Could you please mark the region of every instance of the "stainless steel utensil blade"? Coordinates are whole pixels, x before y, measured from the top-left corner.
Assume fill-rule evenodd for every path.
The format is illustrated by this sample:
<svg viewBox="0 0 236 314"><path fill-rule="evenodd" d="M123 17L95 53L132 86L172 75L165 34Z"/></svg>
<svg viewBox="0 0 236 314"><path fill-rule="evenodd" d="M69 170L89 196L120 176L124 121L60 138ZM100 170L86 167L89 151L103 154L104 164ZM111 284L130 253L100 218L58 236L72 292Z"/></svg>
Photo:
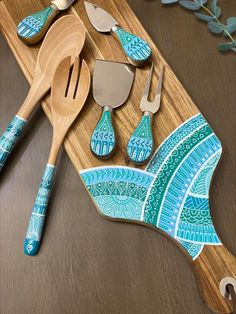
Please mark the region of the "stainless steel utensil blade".
<svg viewBox="0 0 236 314"><path fill-rule="evenodd" d="M95 100L98 104L102 106L106 106L114 108L121 106L127 99L131 90L133 82L135 70L135 67L129 64L102 60L97 60L96 63L93 78L93 96Z"/></svg>
<svg viewBox="0 0 236 314"><path fill-rule="evenodd" d="M100 32L110 32L113 26L118 25L117 21L106 11L93 4L86 1L84 1L86 11L89 19L92 25Z"/></svg>
<svg viewBox="0 0 236 314"><path fill-rule="evenodd" d="M53 4L60 10L65 10L69 8L75 0L52 0L51 3L52 4Z"/></svg>

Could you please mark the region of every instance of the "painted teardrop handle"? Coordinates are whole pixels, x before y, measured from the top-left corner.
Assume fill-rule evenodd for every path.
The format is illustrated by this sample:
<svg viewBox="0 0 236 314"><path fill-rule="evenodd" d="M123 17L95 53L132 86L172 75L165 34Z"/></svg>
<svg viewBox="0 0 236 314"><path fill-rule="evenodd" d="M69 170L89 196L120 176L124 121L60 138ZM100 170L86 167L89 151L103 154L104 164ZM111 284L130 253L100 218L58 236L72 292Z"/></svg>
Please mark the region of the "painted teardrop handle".
<svg viewBox="0 0 236 314"><path fill-rule="evenodd" d="M228 299L224 298L220 291L220 288L224 290L223 287L224 285L222 280L228 277L232 279L236 284L236 259L223 245L217 246L205 245L201 253L193 263L196 273L196 277L200 285L204 300L213 311L217 313L232 313L232 302Z"/></svg>
<svg viewBox="0 0 236 314"><path fill-rule="evenodd" d="M10 154L13 150L27 123L27 121L19 116L15 116L14 118L8 126L6 130L2 135L0 138L0 171L1 171L5 164Z"/></svg>
<svg viewBox="0 0 236 314"><path fill-rule="evenodd" d="M114 129L112 123L112 109L109 107L104 107L103 112L101 118L98 123L93 132L90 144L91 150L96 157L100 158L105 159L110 157L114 150L116 141L115 138L115 134Z"/></svg>
<svg viewBox="0 0 236 314"><path fill-rule="evenodd" d="M58 9L55 5L51 5L40 11L28 16L21 21L17 27L17 32L19 37L24 41L29 44L34 44L38 42L43 38L47 31L53 20L57 15L60 11Z"/></svg>
<svg viewBox="0 0 236 314"><path fill-rule="evenodd" d="M140 122L139 124L131 136L127 146L127 154L131 161L138 164L142 164L148 161L152 154L154 145L153 141L152 128L152 117L150 113L145 113L142 117Z"/></svg>
<svg viewBox="0 0 236 314"><path fill-rule="evenodd" d="M42 235L46 214L48 204L54 176L55 170L55 166L48 164L44 172L40 185L31 216L29 223L25 240L24 245L24 253L27 255L33 256L37 254L39 250Z"/></svg>
<svg viewBox="0 0 236 314"><path fill-rule="evenodd" d="M137 36L127 32L121 28L117 26L116 25L113 29L114 32L118 38L121 44L124 51L131 63L137 66L142 65L142 64L147 62L150 58L152 53L151 49L148 43L143 39Z"/></svg>

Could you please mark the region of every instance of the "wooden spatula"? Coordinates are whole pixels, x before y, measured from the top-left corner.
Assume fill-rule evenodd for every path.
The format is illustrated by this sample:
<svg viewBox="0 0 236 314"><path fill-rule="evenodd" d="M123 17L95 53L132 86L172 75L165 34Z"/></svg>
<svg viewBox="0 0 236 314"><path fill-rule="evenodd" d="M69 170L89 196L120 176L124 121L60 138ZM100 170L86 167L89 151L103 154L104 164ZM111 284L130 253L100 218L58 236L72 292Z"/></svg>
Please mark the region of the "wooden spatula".
<svg viewBox="0 0 236 314"><path fill-rule="evenodd" d="M88 95L90 86L90 73L86 62L83 60L80 68L78 56L75 60L73 70L70 72L70 66L72 61L70 57L68 57L62 61L56 71L52 87L51 105L52 113L53 137L51 149L47 165L42 178L34 206L32 212L24 245L24 250L25 254L33 256L36 255L39 249L42 232L49 198L55 170L55 167L59 151L66 134L84 105Z"/></svg>
<svg viewBox="0 0 236 314"><path fill-rule="evenodd" d="M49 91L55 71L59 63L67 56L71 56L72 63L75 56L80 54L84 44L85 38L85 30L83 25L76 16L69 15L61 18L53 25L47 34L40 49L36 63L34 78L29 93L20 109L0 139L0 172L3 167L8 157L12 151L18 139L27 123L27 121L33 111L41 98Z"/></svg>

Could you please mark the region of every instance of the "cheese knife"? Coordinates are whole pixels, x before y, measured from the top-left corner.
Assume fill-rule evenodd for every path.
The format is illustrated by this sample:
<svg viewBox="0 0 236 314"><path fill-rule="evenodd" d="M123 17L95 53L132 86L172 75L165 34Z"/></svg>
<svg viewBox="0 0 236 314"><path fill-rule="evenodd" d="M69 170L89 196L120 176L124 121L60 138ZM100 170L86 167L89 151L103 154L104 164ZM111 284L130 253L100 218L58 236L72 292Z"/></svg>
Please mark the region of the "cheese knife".
<svg viewBox="0 0 236 314"><path fill-rule="evenodd" d="M94 4L84 1L87 14L89 19L91 23L99 32L106 33L115 34L119 41L122 47L124 52L128 58L131 63L136 66L141 66L150 60L152 52L150 47L148 43L143 39L133 34L129 33L120 27L117 21L106 11L99 7Z"/></svg>
<svg viewBox="0 0 236 314"><path fill-rule="evenodd" d="M93 78L93 97L98 104L104 108L100 119L95 128L91 138L90 147L93 154L100 159L106 159L110 157L114 150L116 142L115 134L112 122L112 113L113 109L121 106L127 99L132 87L134 77L135 69L132 65L125 63L121 63L103 60L97 60L95 66Z"/></svg>

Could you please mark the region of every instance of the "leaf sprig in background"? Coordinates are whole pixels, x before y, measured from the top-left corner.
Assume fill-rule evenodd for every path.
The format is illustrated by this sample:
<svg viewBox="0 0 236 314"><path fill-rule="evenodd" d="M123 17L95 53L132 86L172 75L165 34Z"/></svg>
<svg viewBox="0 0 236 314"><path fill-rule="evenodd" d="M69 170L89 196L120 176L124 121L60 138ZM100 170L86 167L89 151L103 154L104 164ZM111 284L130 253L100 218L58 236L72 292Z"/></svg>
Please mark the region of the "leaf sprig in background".
<svg viewBox="0 0 236 314"><path fill-rule="evenodd" d="M236 31L236 17L229 17L226 22L226 24L221 23L219 19L220 19L221 15L221 9L218 4L218 0L211 0L208 6L208 0L160 0L164 4L178 3L185 8L194 11L199 11L195 12L195 16L199 19L207 23L208 25L208 29L213 33L217 34L221 34L226 37L230 41L219 44L219 50L224 52L231 50L236 52L236 39L233 38L233 35Z"/></svg>

